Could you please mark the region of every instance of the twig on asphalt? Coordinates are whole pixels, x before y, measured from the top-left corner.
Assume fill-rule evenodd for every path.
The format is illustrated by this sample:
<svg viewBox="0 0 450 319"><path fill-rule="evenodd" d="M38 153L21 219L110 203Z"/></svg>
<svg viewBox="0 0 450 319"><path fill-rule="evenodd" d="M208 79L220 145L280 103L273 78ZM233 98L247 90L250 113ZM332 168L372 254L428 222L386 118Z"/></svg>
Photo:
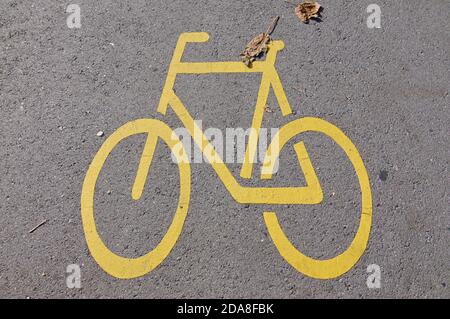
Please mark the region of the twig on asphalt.
<svg viewBox="0 0 450 319"><path fill-rule="evenodd" d="M272 22L268 28L265 34L267 35L271 35L275 28L280 18L280 16L276 16L272 21Z"/></svg>
<svg viewBox="0 0 450 319"><path fill-rule="evenodd" d="M45 220L33 228L29 231L30 234L37 230L38 228L42 226L49 221L47 220Z"/></svg>

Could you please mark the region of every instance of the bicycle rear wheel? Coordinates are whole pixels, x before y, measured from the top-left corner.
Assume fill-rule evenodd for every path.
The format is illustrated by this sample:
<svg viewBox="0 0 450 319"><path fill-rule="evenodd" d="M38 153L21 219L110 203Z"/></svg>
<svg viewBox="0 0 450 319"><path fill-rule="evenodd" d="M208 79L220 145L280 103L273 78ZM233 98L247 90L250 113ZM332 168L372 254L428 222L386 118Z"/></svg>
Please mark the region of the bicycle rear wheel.
<svg viewBox="0 0 450 319"><path fill-rule="evenodd" d="M352 142L340 129L328 122L319 118L308 117L295 120L282 127L278 133L277 147L269 147L273 154L267 153L265 162L274 163L284 145L291 139L299 134L307 132L316 132L321 133L329 137L340 147L341 147L351 162L356 173L358 179L362 197L360 223L356 234L352 242L346 251L333 258L322 260L312 258L305 255L298 250L289 240L279 224L278 219L275 212L264 212L264 220L269 233L277 249L282 257L293 267L298 271L310 277L320 279L330 279L338 277L350 270L358 261L366 249L369 238L372 219L372 200L371 189L368 175L362 159L356 147ZM302 154L298 154L299 158L308 156L302 142L299 145L298 150L303 150ZM269 173L265 178L272 175Z"/></svg>
<svg viewBox="0 0 450 319"><path fill-rule="evenodd" d="M190 195L190 165L182 144L171 128L164 123L154 119L139 119L128 123L119 128L110 136L105 141L95 156L86 174L83 185L81 199L81 214L86 241L91 254L102 269L109 274L117 278L128 279L142 276L150 272L163 262L173 248L181 233L188 210ZM111 151L123 140L133 135L147 133L149 138L161 138L171 150L177 161L180 181L180 191L177 208L171 224L159 244L151 251L144 255L137 258L128 258L120 256L114 253L105 245L97 231L94 213L94 198L97 179Z"/></svg>

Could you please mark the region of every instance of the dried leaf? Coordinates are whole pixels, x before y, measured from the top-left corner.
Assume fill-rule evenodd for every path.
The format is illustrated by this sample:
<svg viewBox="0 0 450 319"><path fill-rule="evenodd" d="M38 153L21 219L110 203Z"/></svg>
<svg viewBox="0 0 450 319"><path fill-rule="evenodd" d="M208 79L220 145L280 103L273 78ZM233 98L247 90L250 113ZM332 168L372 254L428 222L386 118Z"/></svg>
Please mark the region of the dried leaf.
<svg viewBox="0 0 450 319"><path fill-rule="evenodd" d="M261 33L263 34L260 34L254 38L249 42L244 50L240 55L242 59L243 62L249 67L254 60L262 53L266 53L268 49L268 45L271 39L269 35L265 33Z"/></svg>
<svg viewBox="0 0 450 319"><path fill-rule="evenodd" d="M295 9L296 14L302 22L307 23L312 18L318 18L319 16L318 14L320 10L321 6L320 4L314 1L310 0L306 0L302 3L298 4L298 5Z"/></svg>
<svg viewBox="0 0 450 319"><path fill-rule="evenodd" d="M268 50L268 45L271 40L270 35L273 31L279 19L278 15L273 20L271 24L265 33L261 33L250 41L247 45L244 50L240 55L243 62L250 68L252 62L256 60L256 58L262 54L265 54Z"/></svg>

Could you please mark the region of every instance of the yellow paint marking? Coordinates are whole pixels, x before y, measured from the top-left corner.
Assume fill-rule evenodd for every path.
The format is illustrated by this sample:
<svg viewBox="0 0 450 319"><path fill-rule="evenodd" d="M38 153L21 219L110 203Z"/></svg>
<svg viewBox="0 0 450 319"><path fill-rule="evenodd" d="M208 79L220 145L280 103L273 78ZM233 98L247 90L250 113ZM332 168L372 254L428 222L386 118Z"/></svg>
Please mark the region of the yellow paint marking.
<svg viewBox="0 0 450 319"><path fill-rule="evenodd" d="M94 158L87 172L83 185L81 200L81 209L84 231L88 247L95 260L106 272L118 278L133 278L147 274L157 267L169 255L180 235L188 210L190 194L190 165L183 146L170 127L160 121L152 119L140 119L125 124L108 137ZM157 142L161 140L167 144L176 158L180 175L180 192L177 209L170 227L158 245L146 255L136 258L126 258L115 254L107 248L97 232L94 214L94 196L97 179L106 160L113 149L123 140L135 134L146 134L147 138L132 189L132 196L136 201L142 197ZM277 53L285 47L283 41L274 41L269 44L269 50L265 61L256 61L250 69L240 62L200 62L190 63L181 61L186 44L190 42L206 42L209 38L208 33L181 33L174 52L157 111L164 115L170 106L201 150L232 197L239 203L258 204L320 204L323 199L323 191L304 143L300 142L294 145L300 169L305 176L306 186L296 187L245 187L240 185L220 156L198 126L173 89L178 74L237 73L263 73L252 122L252 131L247 146L243 165L240 174L244 178L251 178L256 151L266 103L272 87L283 115L291 114L291 109L275 66ZM368 175L358 151L349 138L339 129L326 121L316 118L308 117L292 121L281 127L269 146L266 152L261 172L261 179L271 179L281 151L288 141L300 134L307 132L318 132L327 136L343 149L353 166L359 181L362 197L362 209L360 223L357 233L350 246L343 254L327 260L317 260L304 255L292 245L284 233L274 212L264 212L264 219L270 235L281 256L298 271L310 277L323 279L334 278L343 274L354 266L365 250L369 237L372 218L372 200Z"/></svg>
<svg viewBox="0 0 450 319"><path fill-rule="evenodd" d="M151 251L145 255L137 258L125 258L114 253L104 244L97 231L94 213L94 197L96 182L106 160L113 149L123 140L133 135L145 133L152 136L161 138L172 150L180 141L171 137L172 130L167 125L160 121L152 119L140 119L126 124L114 132L104 143L94 158L89 168L84 181L81 199L82 222L88 247L93 257L103 270L114 277L126 279L142 276L156 268L169 254L181 233L188 210L190 194L190 166L185 152L173 153L177 157L180 176L180 194L178 200L178 205L172 222L166 233L158 245Z"/></svg>
<svg viewBox="0 0 450 319"><path fill-rule="evenodd" d="M258 93L258 98L256 104L252 123L251 127L256 129L251 131L248 144L246 149L243 166L241 167L240 177L248 179L252 177L252 172L254 160L256 155L258 138L260 133L260 129L262 125L263 118L265 111L264 111L269 93L270 87L270 78L264 74L262 77L261 84Z"/></svg>
<svg viewBox="0 0 450 319"><path fill-rule="evenodd" d="M264 212L264 219L270 235L276 247L284 259L299 272L311 277L321 279L328 279L337 277L345 273L353 267L366 249L370 233L372 218L372 201L369 178L363 162L356 148L349 138L339 129L326 121L316 118L307 117L295 120L280 129L279 134L280 149L293 137L304 132L319 132L329 137L339 146L343 149L353 166L358 178L362 196L360 224L356 234L351 244L345 252L333 258L326 260L320 260L311 258L304 255L292 245L284 233L274 212ZM303 142L294 145L300 165L301 166L308 184L314 185L319 182L315 177L316 175L309 159ZM272 177L269 170L273 169L273 165L262 166L265 173L262 177L268 179ZM273 154L267 153L266 158L273 157ZM273 159L266 161L273 164Z"/></svg>
<svg viewBox="0 0 450 319"><path fill-rule="evenodd" d="M141 198L143 191L148 175L149 170L153 157L153 156L158 140L156 136L150 136L150 134L147 138L137 172L135 182L132 189L132 197L134 200L138 200Z"/></svg>

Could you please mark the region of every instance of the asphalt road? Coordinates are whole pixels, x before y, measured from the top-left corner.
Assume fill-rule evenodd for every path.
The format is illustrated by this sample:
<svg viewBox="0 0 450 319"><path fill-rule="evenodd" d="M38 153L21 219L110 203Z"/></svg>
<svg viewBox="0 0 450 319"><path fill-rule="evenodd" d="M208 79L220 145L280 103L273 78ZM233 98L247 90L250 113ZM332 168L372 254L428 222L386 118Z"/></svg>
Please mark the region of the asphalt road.
<svg viewBox="0 0 450 319"><path fill-rule="evenodd" d="M450 297L449 132L450 1L446 0L376 1L382 11L381 29L368 29L366 8L372 1L323 1L322 22L301 23L285 1L162 1L92 1L80 0L81 29L68 29L66 8L70 1L48 1L2 0L0 8L0 298L102 297L223 298L362 298L385 297L408 298ZM275 209L289 239L309 257L330 258L345 250L355 234L359 219L360 200L356 176L343 152L328 139L317 134L305 134L304 140L326 195L322 205L270 207L236 204L208 164L191 164L192 197L183 232L170 255L156 270L142 277L129 280L116 279L101 270L88 251L81 222L80 201L82 185L89 164L104 140L122 125L131 120L150 117L163 118L155 112L178 35L188 31L206 31L211 35L209 43L188 46L185 61L238 61L240 51L252 37L265 30L272 16L282 16L272 38L284 40L286 47L280 54L276 66L295 114L283 118L272 95L268 102L274 112L265 114L264 127L278 127L295 118L315 115L341 128L357 146L370 176L373 198L373 224L368 248L354 268L335 280L316 280L301 274L283 260L270 239L262 217L263 210ZM178 174L166 148L159 144L144 197L136 202L131 199L131 188L145 138L139 135L120 144L108 160L99 179L95 201L95 216L99 233L112 252L134 258L151 250L159 242L171 221L178 194ZM249 127L259 84L259 76L238 74L218 75L180 75L174 89L196 119L203 119L203 128ZM279 173L273 183L280 186L301 185L303 178L291 148L282 154ZM66 285L66 267L70 264L80 264L82 289L69 289ZM381 289L369 289L366 284L368 264L381 266ZM170 111L165 121L173 128L182 126ZM239 180L245 185L262 185L260 180ZM238 177L240 165L232 164L232 172ZM46 219L46 223L30 234L31 229ZM97 137L97 131L104 131L105 137Z"/></svg>

